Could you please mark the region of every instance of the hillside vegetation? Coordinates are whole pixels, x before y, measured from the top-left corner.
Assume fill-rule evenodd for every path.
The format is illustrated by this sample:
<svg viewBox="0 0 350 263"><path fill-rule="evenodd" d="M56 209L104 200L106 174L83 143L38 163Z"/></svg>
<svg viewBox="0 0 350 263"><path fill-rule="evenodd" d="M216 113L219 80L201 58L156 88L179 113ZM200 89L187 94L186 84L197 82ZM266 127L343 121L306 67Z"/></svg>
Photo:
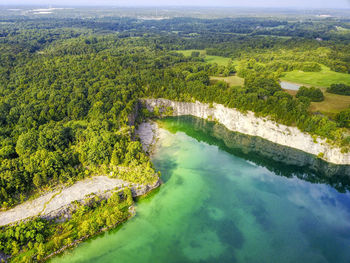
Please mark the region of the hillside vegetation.
<svg viewBox="0 0 350 263"><path fill-rule="evenodd" d="M103 30L111 24L85 22L80 24L79 20L60 20L48 22L44 19L38 19L31 22L23 20L15 26L10 23L1 24L0 56L0 77L1 81L0 94L0 171L2 178L0 182L0 202L3 208L22 201L31 194L63 182L72 182L92 173L107 173L119 166L131 167L135 171L137 166L148 167L151 175L152 165L142 150L140 142L133 140L133 116L138 99L145 96L164 97L177 100L215 102L244 111L251 110L285 124L298 126L301 130L326 138L343 147L347 147L349 140L341 124L325 116L310 114L310 101L304 97L297 99L280 89L278 81L287 72L292 73L302 70L304 74L313 74L323 79L323 71L348 79L350 46L347 41L331 37L332 40L320 42L306 36L302 38L278 38L263 36L227 34L226 30L234 23L241 23L241 29L253 25L257 21L217 20L221 27L209 23L206 33L194 35L181 30L183 19L176 19L167 21L180 32L173 34L164 34L150 30L146 35L145 28L130 20L124 33L112 34ZM152 180L152 176L135 174L128 179L141 183ZM168 25L161 21L144 21L144 26L154 24L151 28L166 29ZM189 19L185 23L207 23L207 20ZM109 22L123 26L118 19ZM262 20L270 26L276 22ZM91 27L97 32L91 36Z"/></svg>
<svg viewBox="0 0 350 263"><path fill-rule="evenodd" d="M158 179L149 157L144 152L134 132L135 126L144 116L142 111L136 116L139 99L144 97L165 98L180 101L218 103L243 111L252 111L261 116L266 116L280 123L294 126L316 137L321 137L348 152L350 146L349 126L350 120L348 98L338 101L341 95L327 94L323 88L324 102L311 102L310 96L293 96L282 90L279 83L280 78L300 83L327 87L331 84L349 84L350 62L350 36L345 29L340 35L336 27L349 28L348 22L340 18L308 21L304 22L298 19L243 17L219 19L180 18L157 20L145 20L129 17L91 16L90 10L86 15L70 17L45 17L10 15L0 9L0 54L0 209L6 209L64 183L68 184L94 174L111 174L124 180L142 184L152 183ZM114 226L128 217L127 206L133 203L129 192L120 199L116 196L107 201L98 200L78 210L71 219L61 225L42 219L36 219L14 226L3 226L0 237L0 250L12 256L11 261L41 260L49 253L72 241L97 232L101 229ZM315 114L310 109L320 111Z"/></svg>

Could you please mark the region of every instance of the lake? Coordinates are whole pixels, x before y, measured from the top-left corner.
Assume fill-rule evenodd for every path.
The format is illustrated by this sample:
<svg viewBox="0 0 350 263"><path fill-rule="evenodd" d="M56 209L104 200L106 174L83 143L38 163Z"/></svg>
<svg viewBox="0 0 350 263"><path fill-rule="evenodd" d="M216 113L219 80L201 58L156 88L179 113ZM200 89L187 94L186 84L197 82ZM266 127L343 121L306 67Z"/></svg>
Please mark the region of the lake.
<svg viewBox="0 0 350 263"><path fill-rule="evenodd" d="M282 262L350 262L350 196L345 186L335 178L326 180L323 176L310 172L306 169L260 158L258 154L241 149L228 147L216 134L220 134L223 128L218 125L191 117L172 117L160 121L161 130L156 153L153 157L153 162L156 168L161 171L164 184L152 194L138 202L136 206L137 215L120 227L86 242L56 258L51 262L87 262L102 263L119 262L123 263L146 262ZM337 189L324 182L330 181Z"/></svg>

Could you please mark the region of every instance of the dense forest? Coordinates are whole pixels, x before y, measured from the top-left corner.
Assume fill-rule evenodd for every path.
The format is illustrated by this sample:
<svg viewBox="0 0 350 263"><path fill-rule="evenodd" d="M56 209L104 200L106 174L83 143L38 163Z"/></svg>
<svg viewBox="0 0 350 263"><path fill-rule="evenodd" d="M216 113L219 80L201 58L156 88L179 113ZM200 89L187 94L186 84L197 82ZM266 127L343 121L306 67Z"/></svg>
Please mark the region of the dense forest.
<svg viewBox="0 0 350 263"><path fill-rule="evenodd" d="M109 170L119 165L152 167L148 157L142 152L140 142L133 140L133 116L138 99L145 96L164 97L177 100L215 102L244 111L251 110L260 115L268 116L282 123L298 126L301 130L327 138L346 149L350 143L350 139L344 129L347 120L337 115L333 120L321 114L310 114L309 107L313 99L307 96L294 97L283 91L278 82L283 73L298 70L308 72L319 72L322 64L328 66L335 71L348 73L350 69L350 47L345 34L337 35L334 31L336 26L349 27L346 21L324 20L304 23L288 22L282 19L249 18L215 19L180 18L158 20L140 20L132 18L76 19L14 18L1 20L0 35L0 124L1 146L0 150L1 166L0 199L3 208L23 200L36 189L82 178L88 174L100 169ZM175 51L188 49L205 49L208 55L220 55L231 59L225 66L206 62L201 55L195 53L188 57ZM221 81L212 84L209 77L236 74L245 79L244 87L232 87ZM271 35L275 35L275 27L294 25L295 34L289 34L289 38L268 36L266 30L271 28ZM139 182L152 180L152 176L146 173L141 178L133 179ZM321 36L328 35L330 39L321 41L315 38L321 29ZM266 31L263 36L257 35L253 28Z"/></svg>
<svg viewBox="0 0 350 263"><path fill-rule="evenodd" d="M350 71L350 32L350 22L344 19L319 19L304 21L291 21L281 18L268 19L251 17L210 19L190 18L178 18L155 20L144 20L132 17L78 18L46 18L14 16L5 16L0 22L0 203L3 210L62 183L72 183L92 174L116 173L122 179L138 183L150 183L158 180L149 158L134 134L139 99L145 97L160 97L184 101L216 102L243 111L254 111L257 115L266 116L284 124L296 126L307 133L324 138L348 152L350 145L349 127L350 119L349 108L339 112L332 117L310 111L311 102L324 100L322 90L303 88L296 97L281 89L279 81L284 73L293 71L320 72L325 65L332 71L348 75ZM46 232L46 224L55 224L39 220L6 228L0 236L0 249L9 254L17 255L21 249L34 251L39 260L48 253L42 253L44 239L53 240L58 233ZM229 58L227 64L208 63L199 52L192 52L191 56L184 56L179 50L205 50L207 55ZM210 76L235 76L244 78L244 86L233 86L223 81L212 82ZM334 83L329 92L348 95L348 87L343 83ZM126 217L124 200L114 201L121 204L113 222L122 221ZM91 212L78 212L88 221ZM119 173L119 167L128 167L129 173ZM82 230L82 234L76 233L69 238L79 238L86 233ZM96 229L113 223L101 222ZM98 205L100 210L112 200ZM73 220L65 224L76 224L85 228ZM76 226L64 226L68 229Z"/></svg>

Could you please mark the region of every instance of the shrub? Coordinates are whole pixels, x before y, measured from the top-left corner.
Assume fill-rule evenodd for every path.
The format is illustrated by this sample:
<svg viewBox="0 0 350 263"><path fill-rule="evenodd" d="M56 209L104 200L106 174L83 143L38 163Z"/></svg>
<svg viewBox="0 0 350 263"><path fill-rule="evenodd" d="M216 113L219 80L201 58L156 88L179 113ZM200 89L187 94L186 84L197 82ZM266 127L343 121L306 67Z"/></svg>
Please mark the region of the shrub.
<svg viewBox="0 0 350 263"><path fill-rule="evenodd" d="M324 100L324 96L321 90L318 88L313 87L309 88L302 86L299 90L296 95L297 98L304 97L306 97L310 99L311 101L316 102L320 102Z"/></svg>
<svg viewBox="0 0 350 263"><path fill-rule="evenodd" d="M327 87L327 92L330 93L341 95L343 95L350 96L350 86L343 84L332 84L328 89Z"/></svg>
<svg viewBox="0 0 350 263"><path fill-rule="evenodd" d="M336 115L335 120L337 121L337 125L340 127L350 128L350 108L343 111L342 111Z"/></svg>

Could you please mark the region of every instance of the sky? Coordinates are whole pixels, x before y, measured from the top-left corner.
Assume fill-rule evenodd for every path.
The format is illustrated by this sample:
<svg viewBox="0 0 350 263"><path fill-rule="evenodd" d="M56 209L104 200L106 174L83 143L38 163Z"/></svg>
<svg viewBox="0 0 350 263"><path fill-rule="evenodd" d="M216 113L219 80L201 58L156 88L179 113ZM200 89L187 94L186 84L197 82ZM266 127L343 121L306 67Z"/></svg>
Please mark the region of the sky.
<svg viewBox="0 0 350 263"><path fill-rule="evenodd" d="M101 5L124 6L217 6L215 7L224 6L259 7L279 7L284 8L288 7L309 8L350 8L350 0L0 0L0 4L11 5L21 5L23 4L28 5L32 4L45 5L83 5Z"/></svg>

